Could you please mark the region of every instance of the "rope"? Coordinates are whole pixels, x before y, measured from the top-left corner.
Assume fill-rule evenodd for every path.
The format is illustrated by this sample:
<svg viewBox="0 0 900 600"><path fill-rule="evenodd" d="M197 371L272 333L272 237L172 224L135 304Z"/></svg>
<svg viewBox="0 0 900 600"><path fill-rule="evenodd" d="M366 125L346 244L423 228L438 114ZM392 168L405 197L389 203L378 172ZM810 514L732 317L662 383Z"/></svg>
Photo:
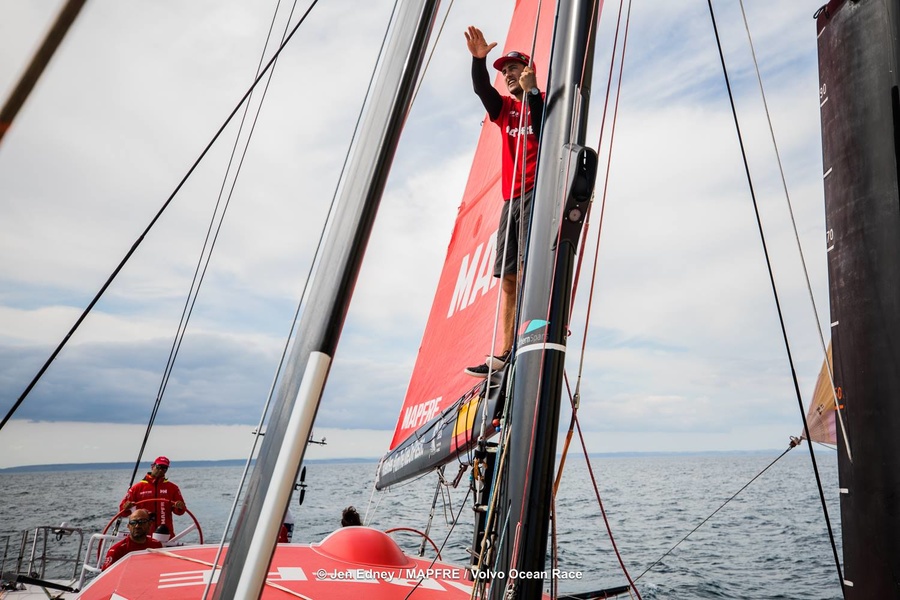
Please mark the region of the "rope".
<svg viewBox="0 0 900 600"><path fill-rule="evenodd" d="M643 571L635 580L636 581L640 579L652 569L689 537L703 526L707 522L755 481L799 443L793 438L790 444L783 452L761 471L752 478L736 492L722 503L721 505L703 520L680 540Z"/></svg>
<svg viewBox="0 0 900 600"><path fill-rule="evenodd" d="M418 81L411 98L410 103L410 109L414 104L425 78L437 47L440 40L451 11L453 8L454 0L451 0L437 33L434 38L434 42L423 67Z"/></svg>
<svg viewBox="0 0 900 600"><path fill-rule="evenodd" d="M517 260L516 277L516 305L514 323L518 321L518 310L520 306L521 294L527 258L527 239L524 235L523 209L521 205L523 196L527 193L532 193L531 210L534 206L534 189L524 192L527 170L526 160L528 146L526 141L527 133L523 128L530 114L530 108L526 97L527 91L523 90L520 104L518 130L513 157L513 170L508 193L509 200L504 200L511 203L517 199L519 203L519 251L526 257L521 261ZM496 346L497 332L500 326L501 306L504 302L502 289L506 278L505 267L509 249L510 226L513 216L512 204L507 212L506 235L501 262L500 291L496 300L493 331L488 356L492 356ZM543 0L539 0L536 11L529 56L533 57L536 45ZM510 351L508 362L512 362L515 355L515 336L513 336L511 348L503 348ZM490 380L493 372L492 361L487 360L488 372L487 379ZM519 198L514 198L515 180L519 177ZM485 436L486 422L482 420L481 437ZM538 160L540 149L540 137L538 143ZM532 66L534 58L531 58L528 66Z"/></svg>
<svg viewBox="0 0 900 600"><path fill-rule="evenodd" d="M586 54L582 65L581 76L578 86L583 87L584 82L587 72L588 62L590 57ZM538 426L537 417L539 412L535 409L534 418L532 423L530 441L533 447L536 431ZM591 37L595 21L597 17L597 3L592 4L593 14L590 22L591 30L588 37ZM561 247L561 228L557 235L554 253L555 258L558 254ZM577 119L573 119L571 125L569 139L574 139L575 129L577 126ZM555 270L559 261L554 260L553 273L550 279L552 286L556 286ZM541 354L541 365L539 372L543 378L543 366L546 357L544 351ZM549 321L550 317L550 306L548 303L545 319ZM526 474L526 480L531 478L531 471L529 464ZM552 497L555 493L559 478L554 485ZM565 203L560 203L560 211L564 211ZM563 197L567 197L568 191L563 189ZM553 298L553 290L551 286L549 298ZM539 403L540 398L534 398L534 403ZM573 107L573 112L577 112L578 105ZM573 98L574 103L578 103L578 98ZM542 384L539 381L537 389L540 389ZM573 422L575 418L575 411L573 411ZM529 222L529 227L533 226L533 223ZM560 214L559 219L561 223L562 217ZM570 434L567 434L567 438L570 438ZM516 302L519 306L522 303ZM523 503L526 501L523 496ZM532 211L534 206L532 202ZM517 321L519 316L517 313ZM622 567L624 571L624 563Z"/></svg>
<svg viewBox="0 0 900 600"><path fill-rule="evenodd" d="M631 577L625 564L613 535L611 526L608 519L600 494L598 486L580 424L577 418L577 411L573 410L573 419L577 428L578 434L582 447L588 472L608 535L619 565L629 584L631 589L639 600L642 600L642 598Z"/></svg>
<svg viewBox="0 0 900 600"><path fill-rule="evenodd" d="M238 488L234 495L227 519L225 523L222 537L218 545L214 561L217 564L224 550L225 541L227 537L227 533L230 528L237 510L238 503L249 473L252 462L252 457L256 455L256 450L260 442L266 417L274 394L276 383L279 377L286 358L294 330L296 326L299 314L312 274L311 268L306 279L300 300L295 311L287 337L274 375L270 385L260 418L258 422L248 456L238 483ZM265 50L268 47L275 21L281 4L279 0L275 9L269 31L260 60L261 65L265 55ZM286 31L297 5L295 0L288 17L282 37L283 43ZM203 592L202 599L206 600L211 589L212 578L206 584ZM324 233L324 227L313 258L312 264L314 264L319 251ZM316 4L317 0L315 0L309 7L298 24L302 23ZM232 187L229 193L229 203L236 184L237 175L240 171L240 165L232 183ZM262 101L261 100L251 131L251 137L261 108ZM236 148L244 122L242 120L241 125L235 141L235 148ZM246 151L249 146L249 137L240 161L242 166ZM264 88L267 92L271 77L271 73ZM244 114L245 117L249 106L249 101ZM161 402L162 388L158 400ZM327 214L331 214L332 206ZM223 188L226 182L223 179ZM149 426L146 434L149 435ZM171 362L174 363L174 355ZM218 230L215 235L218 237ZM270 72L274 72L274 67ZM229 161L229 170L231 164ZM168 374L165 379L168 380ZM264 91L263 101L265 97Z"/></svg>
<svg viewBox="0 0 900 600"><path fill-rule="evenodd" d="M620 0L617 18L617 24L612 47L612 52L601 120L600 131L597 146L598 152L602 145L613 77L615 67L619 33L621 25L623 0ZM578 287L584 252L589 230L591 209L593 202L593 197L588 206L585 217L584 232L582 236L581 250L578 254L578 262L575 271L572 294L573 304ZM628 28L630 20L626 21L625 37L622 48L622 57L620 61L619 79L617 91L617 99L621 89L622 70L624 66L624 57ZM612 150L612 138L607 153L608 155L606 181L604 185L603 201L601 207L605 206L605 191L608 180L609 166ZM618 102L616 102L616 109L613 116L613 129L611 135L614 136L614 125L616 121ZM603 208L601 208L600 228L598 228L598 237L602 224ZM595 251L595 273L596 271L596 256L599 252ZM629 16L631 3L629 1Z"/></svg>
<svg viewBox="0 0 900 600"><path fill-rule="evenodd" d="M286 359L303 304L323 245L327 224L330 220L336 205L339 183L335 187L329 207L304 284L279 361L272 379L251 446L224 528L223 536L216 553L216 564L223 551L226 535L237 511L237 505L247 479L252 461L262 433L264 424L273 398L276 386ZM363 100L351 138L351 142L345 155L338 180L340 182L348 164L352 142L356 137L362 119L363 109L370 94L378 62L383 53L387 37L386 31L370 79L365 98ZM290 35L301 25L319 0L313 0L309 7L292 31ZM210 583L208 582L202 597L206 598L210 590ZM388 22L391 22L397 6L396 1ZM296 6L296 1L288 19L288 24ZM282 42L279 50L283 48L289 37Z"/></svg>
<svg viewBox="0 0 900 600"><path fill-rule="evenodd" d="M133 484L147 443L170 378L203 282L230 203L268 90L275 70L273 65L268 74L258 105L226 198L220 215L219 209L246 122L253 92L244 105L244 109L215 205L197 263L189 290L158 390L156 398L135 464L129 485ZM265 52L269 45L280 5L280 0L272 17L265 44L259 59L256 75L259 75L265 61ZM290 16L281 37L283 42L290 20ZM296 0L291 11L291 16L296 6Z"/></svg>
<svg viewBox="0 0 900 600"><path fill-rule="evenodd" d="M478 542L479 548L473 548L473 552L478 552L478 560L476 566L476 571L480 571L485 563L485 552L490 546L490 536L496 516L502 509L497 506L501 495L498 491L505 475L508 453L510 428L504 426L498 446L498 456L494 466L493 484L491 488L483 536ZM476 578L476 583L472 589L470 600L476 598L476 590L485 586L487 582L483 579ZM505 539L505 526L501 530L500 541L496 544L494 558L502 547ZM510 403L506 403L505 410L506 415ZM506 516L508 517L508 510Z"/></svg>
<svg viewBox="0 0 900 600"><path fill-rule="evenodd" d="M431 569L440 556L441 552L448 542L457 524L462 511L471 492L471 488L469 488L466 495L460 504L459 510L455 516L446 536L445 537L439 549L437 550L438 556L431 560L426 571ZM405 597L406 600L408 600L424 581L426 579L423 577L413 586Z"/></svg>
<svg viewBox="0 0 900 600"><path fill-rule="evenodd" d="M631 1L629 0L622 45L622 53L619 63L618 81L610 131L610 141L607 152L607 164L600 206L600 213L597 238L593 255L593 268L588 299L581 347L574 395L571 390L567 373L564 373L564 380L571 399L573 410L566 435L559 468L553 490L554 498L559 488L576 421L576 416L580 403L580 390L586 353L587 333L590 324L599 262L599 248L604 218L613 145L623 76L628 35L630 24ZM624 2L620 0L604 105L597 148L602 146L616 57L619 33L622 22L622 10ZM578 290L592 205L593 201L588 206L584 231L573 283L572 300L573 305ZM591 460L586 456L587 462Z"/></svg>
<svg viewBox="0 0 900 600"><path fill-rule="evenodd" d="M777 311L784 344L789 364L796 397L800 411L807 439L811 439L796 372L784 321L784 317L779 298L758 206L741 131L737 116L734 100L711 0L707 0L712 24L715 36L735 126L755 215L772 291ZM832 526L828 517L827 505L812 443L809 443L810 455L823 511L825 518L839 581L844 582Z"/></svg>
<svg viewBox="0 0 900 600"><path fill-rule="evenodd" d="M622 77L624 69L625 53L630 22L631 1L629 1L622 46L622 53L619 63L618 83L610 133L610 142L607 152L607 165L602 197L597 239L593 255L594 263L587 305L584 328L585 334L582 339L576 383L576 392L572 394L567 373L564 373L565 384L572 400L573 412L567 432L557 475L553 490L554 498L560 485L568 451L574 431L575 421L575 414L580 405L580 388L586 352L587 333L591 317L597 274L600 236L604 217L613 144L618 111L618 101L621 94ZM620 0L606 89L597 148L602 147L603 135L606 128L606 120L615 68L619 34L622 23L622 12L624 1ZM575 271L571 299L573 305L577 294L589 225L592 202L588 206L581 246Z"/></svg>
<svg viewBox="0 0 900 600"><path fill-rule="evenodd" d="M803 271L818 334L831 387L837 413L837 417L848 458L852 464L852 455L848 436L843 419L842 404L837 397L831 363L828 359L828 352L821 326L818 312L800 239L791 201L770 115L757 60L744 7L743 0L740 0L740 7L762 100L784 192L787 206Z"/></svg>
<svg viewBox="0 0 900 600"><path fill-rule="evenodd" d="M610 140L607 152L607 161L600 206L600 212L597 237L593 257L593 270L588 298L584 329L585 335L583 336L575 387L575 406L579 406L580 390L586 353L587 333L592 315L592 310L599 263L599 251L608 191L609 176L611 169L611 162L623 76L624 72L625 55L630 27L631 0L629 0L625 20L625 30L623 35L622 54L619 65L618 81L610 131ZM612 77L612 65L611 65L607 90L607 100L604 105L603 120L601 124L600 138L598 140L598 149L602 146L608 100ZM622 14L622 2L620 2L618 20L621 24ZM573 299L577 288L577 278L576 285L573 289ZM617 23L616 38L618 38L619 25Z"/></svg>

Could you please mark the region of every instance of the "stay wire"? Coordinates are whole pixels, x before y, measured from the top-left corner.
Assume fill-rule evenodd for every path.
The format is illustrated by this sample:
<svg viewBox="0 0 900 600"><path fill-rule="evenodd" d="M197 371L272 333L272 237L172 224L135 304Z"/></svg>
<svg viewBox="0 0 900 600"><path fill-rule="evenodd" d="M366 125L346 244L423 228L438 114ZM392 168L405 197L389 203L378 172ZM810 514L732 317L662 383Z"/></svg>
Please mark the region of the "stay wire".
<svg viewBox="0 0 900 600"><path fill-rule="evenodd" d="M757 201L738 119L732 90L725 61L713 7L712 0L707 0L709 11L714 32L740 149L761 242L773 295L776 307L796 397L800 411L807 440L811 439L808 423L806 419L801 393L788 338L783 313L778 294ZM828 510L821 479L811 442L809 446L811 459L822 508L825 518L839 582L844 582L832 526L828 514ZM844 588L842 583L841 587L843 595Z"/></svg>
<svg viewBox="0 0 900 600"><path fill-rule="evenodd" d="M282 351L280 359L270 385L265 404L262 410L253 441L232 505L214 563L218 566L218 560L224 547L225 539L237 509L237 504L247 478L271 403L298 321L323 245L326 229L336 206L340 182L348 164L352 146L360 127L366 104L371 93L379 62L384 52L391 23L397 10L397 0L395 0L370 78L366 94L363 99L338 178L326 216L303 287ZM310 13L319 0L314 0L280 47L279 52L285 44ZM208 583L203 595L204 599L210 590ZM293 14L296 2L288 20ZM368 507L365 515L368 516Z"/></svg>
<svg viewBox="0 0 900 600"><path fill-rule="evenodd" d="M520 204L519 228L521 232L523 211L521 205L527 170L527 133L522 133L526 119L530 119L530 109L526 95L523 89L519 117L518 133L513 156L513 169L508 196L510 200L503 200L510 203L514 200L515 182L518 175L520 182L519 188L520 192L518 200ZM488 357L492 357L496 346L498 330L500 326L501 310L504 295L502 289L506 274L506 262L509 250L510 225L514 216L510 205L506 218L504 247L501 260L500 279L501 289L496 299L492 333ZM526 258L520 262L516 256L516 305L513 331L518 320L521 301L522 287L527 259L527 237L523 245L521 234L518 240ZM538 0L536 11L529 56L533 57L536 46L543 0ZM509 350L507 364L514 362L516 342L514 335L509 349L504 348L503 352ZM480 430L480 438L485 439L487 430L487 422L483 413ZM491 380L493 372L493 361L489 359L484 363L488 366L487 381ZM534 188L528 191L532 194L531 210L534 206ZM540 137L538 143L538 155L534 161L539 161ZM533 67L533 59L529 59L529 67ZM509 402L509 395L507 395L507 405Z"/></svg>
<svg viewBox="0 0 900 600"><path fill-rule="evenodd" d="M252 462L252 457L255 455L257 447L261 438L266 417L273 397L276 384L280 376L281 370L288 352L303 302L306 295L307 288L312 275L312 266L306 278L303 289L288 332L276 370L270 385L261 415L256 428L248 455L248 459L245 462L243 470L225 523L223 529L223 533L212 564L217 565L224 549L224 545L229 530L236 514L238 503L249 473ZM264 59L265 51L269 44L277 15L281 5L281 0L279 0L276 6L269 32L263 51L258 68L260 68ZM271 74L275 72L273 67L266 85L262 100L260 102L250 135L247 140L244 153L241 158L241 166L251 138L261 107L271 79ZM297 2L295 0L292 6L285 25L285 30L282 35L282 41L284 41L290 23L297 6ZM320 235L319 243L314 254L312 263L314 266L324 233L324 226ZM202 597L205 600L210 592L212 578L205 586ZM301 18L301 23L311 11L318 0L315 0L309 7ZM231 198L240 168L239 166L232 185L228 200L230 202ZM329 216L334 203L332 198L332 204L329 208ZM243 119L240 128L243 129ZM234 146L237 147L237 138ZM218 230L215 236L218 237ZM247 110L244 111L246 116ZM249 109L249 101L247 105ZM223 180L223 188L225 183Z"/></svg>
<svg viewBox="0 0 900 600"><path fill-rule="evenodd" d="M444 15L437 33L434 38L434 42L423 67L421 75L413 92L412 97L410 102L410 106L414 105L417 97L429 68L438 44L440 41L446 24L453 6L455 0L451 0Z"/></svg>
<svg viewBox="0 0 900 600"><path fill-rule="evenodd" d="M155 225L219 138L242 106L288 44L318 0L313 0L310 7L276 51L258 76L239 100L237 104L182 178L157 212L126 253L72 326L0 422L0 431L6 425L68 342L144 240L146 236Z"/></svg>
<svg viewBox="0 0 900 600"><path fill-rule="evenodd" d="M558 259L559 253L562 247L562 228L557 231L552 271L550 279L551 287L546 308L545 321L549 323L552 300L557 283L556 270L559 266ZM577 94L572 100L573 118L570 123L569 140L575 139L576 129L580 116L580 107L579 98ZM535 408L529 436L529 454L534 452L539 424L538 420L539 410ZM585 54L582 62L580 79L577 84L578 89L583 89L588 73L588 68L594 48L590 52ZM592 4L592 12L587 39L592 40L595 34L594 30L595 24L599 17L599 5L595 0ZM546 353L545 349L540 352L539 380L536 389L541 389ZM522 287L520 286L517 304L516 323L520 321L521 299ZM525 471L525 487L532 477L532 465L528 464ZM566 203L562 201L559 206L560 212L557 216L557 222L563 222L564 218L561 213L565 210ZM523 514L527 495L523 493L520 510ZM538 408L541 400L539 393L532 400ZM569 181L568 171L571 167L570 160L566 166L567 170L564 180ZM562 197L566 198L569 192L568 188L562 190ZM530 239L530 230L534 223L529 218L529 236L525 239ZM536 204L536 200L532 205L532 212ZM571 289L567 293L571 295Z"/></svg>
<svg viewBox="0 0 900 600"><path fill-rule="evenodd" d="M617 18L617 24L613 41L607 82L597 146L598 154L602 146L610 100L618 47L618 39L622 22L622 11L624 0L620 0ZM610 135L610 142L607 152L607 169L598 228L598 238L602 227L607 186L608 182L609 166L611 159L618 105L618 97L621 92L622 73L623 71L628 29L630 22L630 10L631 4L629 0L628 20L626 18L622 49L622 55L619 61L619 74L617 90L617 99L612 119L612 129ZM593 202L593 197L587 208L584 230L580 252L573 285L572 296L573 303L577 292L587 238ZM595 261L594 278L596 278L596 257L600 248L596 248L594 255Z"/></svg>
<svg viewBox="0 0 900 600"><path fill-rule="evenodd" d="M440 554L446 546L459 520L461 513L465 506L471 492L471 487L469 487L465 496L460 504L451 526L440 547L438 550L438 554ZM425 578L420 578L405 597L405 600L408 600L419 587L424 582ZM438 559L437 555L435 557L430 563L426 571L431 570Z"/></svg>
<svg viewBox="0 0 900 600"><path fill-rule="evenodd" d="M683 542L687 540L691 535L697 531L728 504L745 490L797 445L793 442L784 451L725 501L682 538L644 570L635 580L639 580L679 546Z"/></svg>
<svg viewBox="0 0 900 600"><path fill-rule="evenodd" d="M596 477L589 457L589 453L577 415L577 411L573 410L573 417L586 461L585 462L588 472L607 532L611 544L620 567L630 586L631 590L637 596L638 600L642 600L640 593L635 585L635 581L640 578L632 579L626 566L612 532L612 528L607 515L600 493ZM572 401L572 397L570 392L570 401Z"/></svg>
<svg viewBox="0 0 900 600"><path fill-rule="evenodd" d="M236 186L268 90L275 70L274 66L269 72L247 136L220 215L219 210L238 150L251 106L249 99L244 105L244 109L215 205L201 250L190 287L158 390L157 395L136 460L130 483L133 483L148 440L164 396L191 317L204 280ZM257 76L264 65L266 51L271 40L281 2L278 0L256 70ZM282 35L282 41L286 35L296 4L295 0Z"/></svg>
<svg viewBox="0 0 900 600"><path fill-rule="evenodd" d="M593 266L584 325L575 390L572 401L573 412L567 431L560 463L554 486L554 495L560 485L567 455L574 432L574 416L580 405L580 386L586 352L587 334L591 318L595 287L597 279L599 248L605 211L612 154L618 110L618 102L621 95L621 91L628 34L630 23L631 1L629 0L625 23L619 68L617 88L610 129L610 140L607 151L607 162L605 179L601 199L597 238L593 255ZM613 42L599 135L597 146L598 151L602 146L610 100L618 49L618 40L623 20L622 15L624 0L620 0L617 17L617 24ZM581 241L581 246L575 271L570 303L574 305L578 290L593 204L593 198L587 208L586 220ZM567 390L569 388L568 374L564 373Z"/></svg>
<svg viewBox="0 0 900 600"><path fill-rule="evenodd" d="M804 254L802 247L791 200L770 114L757 59L744 6L743 0L739 2L753 62L774 151L788 210L801 263L807 289L824 358L824 363L831 386L832 397L835 403L837 417L848 458L852 464L852 455L848 433L845 426L840 402L837 396L831 361L829 360L827 347L824 336Z"/></svg>

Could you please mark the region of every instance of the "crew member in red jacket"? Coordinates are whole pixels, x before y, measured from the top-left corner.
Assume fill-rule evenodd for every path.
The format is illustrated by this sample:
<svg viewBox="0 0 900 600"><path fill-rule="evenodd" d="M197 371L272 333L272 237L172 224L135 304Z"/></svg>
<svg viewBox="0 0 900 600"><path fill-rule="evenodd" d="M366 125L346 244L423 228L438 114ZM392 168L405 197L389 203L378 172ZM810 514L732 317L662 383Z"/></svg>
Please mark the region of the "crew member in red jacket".
<svg viewBox="0 0 900 600"><path fill-rule="evenodd" d="M162 548L162 543L149 536L152 522L148 511L143 509L136 509L131 515L128 522L129 536L116 543L108 551L101 569L105 570L115 562L129 553L152 548Z"/></svg>
<svg viewBox="0 0 900 600"><path fill-rule="evenodd" d="M186 506L180 490L177 485L167 480L166 475L170 465L169 458L160 455L151 465L151 471L147 473L141 481L134 484L127 492L119 506L120 511L136 506L145 509L150 512L155 534L174 536L175 533L173 515L183 515L186 511Z"/></svg>
<svg viewBox="0 0 900 600"><path fill-rule="evenodd" d="M493 276L501 279L501 298L499 344L499 352L486 357L486 363L464 369L468 375L485 378L489 372L503 368L509 360L513 342L519 272L523 267L526 236L529 226L541 123L544 109L544 96L538 88L533 65L529 56L521 52L512 51L494 61L492 66L501 73L510 95L502 95L492 85L487 69L487 54L498 44L488 43L479 28L470 26L465 33L468 48L473 57L471 70L474 90L481 100L491 121L497 125L503 141L501 172L503 206L497 234L496 256Z"/></svg>

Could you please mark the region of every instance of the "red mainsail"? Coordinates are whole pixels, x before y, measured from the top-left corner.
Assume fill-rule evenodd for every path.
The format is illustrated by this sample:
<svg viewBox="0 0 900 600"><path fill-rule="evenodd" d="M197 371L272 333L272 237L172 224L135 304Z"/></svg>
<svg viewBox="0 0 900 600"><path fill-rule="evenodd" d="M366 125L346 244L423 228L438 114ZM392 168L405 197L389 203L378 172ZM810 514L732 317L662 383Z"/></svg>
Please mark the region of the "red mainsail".
<svg viewBox="0 0 900 600"><path fill-rule="evenodd" d="M499 280L493 277L496 231L503 200L501 193L501 137L498 128L485 117L463 199L460 206L432 307L409 386L390 447L394 449L419 428L467 393L478 382L464 373L464 367L482 362L491 351L499 285ZM545 90L555 8L555 2L535 0L519 0L516 5L506 42L493 50L487 63L511 50L518 50L532 55L540 88ZM498 75L494 85L501 93L508 94L506 86Z"/></svg>

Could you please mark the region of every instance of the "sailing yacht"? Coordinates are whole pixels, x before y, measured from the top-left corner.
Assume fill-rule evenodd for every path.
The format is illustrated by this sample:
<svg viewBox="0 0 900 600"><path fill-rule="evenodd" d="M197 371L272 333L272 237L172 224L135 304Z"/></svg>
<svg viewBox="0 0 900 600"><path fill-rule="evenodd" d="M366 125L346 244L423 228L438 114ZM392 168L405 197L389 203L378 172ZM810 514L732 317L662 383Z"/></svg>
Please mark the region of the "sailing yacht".
<svg viewBox="0 0 900 600"><path fill-rule="evenodd" d="M380 476L393 476L422 458L435 459L441 451L489 453L488 442L482 439L488 428L500 429L501 448L509 448L508 463L498 460L500 498L507 503L495 533L502 544L492 556L501 562L497 572L543 573L548 529L563 371L568 333L571 274L588 200L595 159L585 146L586 104L589 87L576 71L593 52L591 27L599 11L580 3L563 3L566 44L542 56L549 73L548 98L559 99L559 109L547 119L557 138L544 138L541 187L550 209L536 219L529 262L531 275L523 292L520 337L514 367L497 379L446 395L429 391L409 404L412 385L391 448L380 469ZM295 358L283 382L278 407L250 487L250 499L242 514L222 571L202 567L192 583L199 585L216 579L216 597L254 597L273 587L300 580L305 585L336 585L332 582L310 583L309 571L318 558L382 568L379 585L390 580L421 598L432 585L435 592L469 594L473 584L462 584L464 568L419 562L399 553L380 532L363 528L338 531L317 545L293 552L276 551L272 563L273 536L300 465L308 434L329 369L359 264L351 263L361 251L346 253L337 249L325 252L321 265L338 291L313 293L311 318L305 313L294 349ZM383 70L396 78L374 95L376 104L394 90L406 100L368 112L366 116L391 125L375 132L386 137L365 147L351 158L368 166L358 167L351 161L350 172L370 170L372 176L344 184L344 195L378 203L390 157L374 149L391 151L405 117L423 53L412 53L417 58L384 62ZM406 3L397 24L409 18L410 31L392 39L427 39L437 9L429 3ZM524 577L490 585L490 596L540 597L544 578ZM370 207L347 210L342 202L337 229L357 220L349 246L368 237ZM827 11L818 15L820 32L827 32L832 19L865 10L874 3L832 2ZM478 299L477 270L459 293L453 292L460 314ZM86 589L82 597L112 597L113 570ZM167 559L152 555L129 557L121 569ZM477 259L474 250L464 254L470 264L480 264L490 237L475 240L483 246ZM394 580L395 569L420 569L426 576ZM477 417L483 400L494 399L493 414ZM588 14L586 29L578 29L567 16ZM865 590L865 578L853 577L842 585ZM515 404L517 398L535 398L533 404ZM264 567L245 569L251 557ZM886 8L887 22L894 23L897 16ZM427 437L404 430L419 432L422 426L431 431ZM187 549L176 552L202 562ZM877 495L887 493L879 484L875 486ZM333 586L324 594L336 598ZM511 415L499 407L515 407ZM465 272L457 260L456 273Z"/></svg>

